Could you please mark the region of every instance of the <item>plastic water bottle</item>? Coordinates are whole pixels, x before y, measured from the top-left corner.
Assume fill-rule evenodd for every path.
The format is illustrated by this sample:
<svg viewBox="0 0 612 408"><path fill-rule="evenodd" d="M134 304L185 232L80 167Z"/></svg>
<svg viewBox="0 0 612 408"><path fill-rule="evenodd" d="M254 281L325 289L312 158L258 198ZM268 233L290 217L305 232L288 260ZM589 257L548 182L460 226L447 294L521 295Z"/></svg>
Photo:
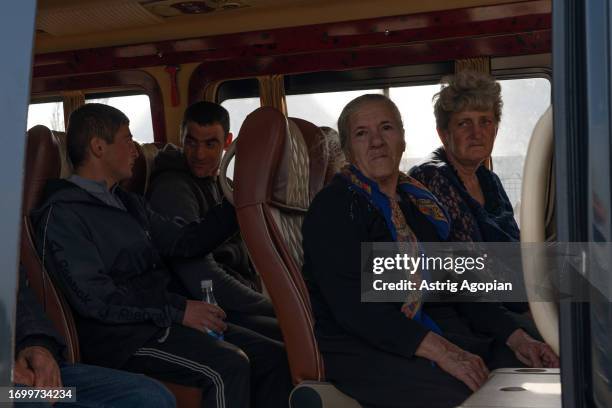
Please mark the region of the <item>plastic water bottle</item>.
<svg viewBox="0 0 612 408"><path fill-rule="evenodd" d="M213 287L212 280L201 280L201 288L203 297L202 300L203 302L215 305L217 305L213 292ZM219 333L207 328L207 333L211 336L217 339L222 340L224 339L223 333Z"/></svg>

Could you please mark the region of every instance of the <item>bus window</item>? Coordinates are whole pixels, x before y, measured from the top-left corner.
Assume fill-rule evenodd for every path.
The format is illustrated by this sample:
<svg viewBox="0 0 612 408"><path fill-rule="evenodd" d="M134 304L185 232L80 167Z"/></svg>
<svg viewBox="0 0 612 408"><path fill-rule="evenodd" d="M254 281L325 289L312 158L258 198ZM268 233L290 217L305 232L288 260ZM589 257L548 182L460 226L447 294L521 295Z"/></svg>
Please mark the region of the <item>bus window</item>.
<svg viewBox="0 0 612 408"><path fill-rule="evenodd" d="M249 114L261 106L259 94L259 83L257 79L253 78L244 78L246 79L228 80L220 84L217 93L217 101L228 111L230 119L230 131L233 135L233 140L237 139L241 127L244 121ZM228 165L226 174L229 178L233 178L234 166L233 158Z"/></svg>
<svg viewBox="0 0 612 408"><path fill-rule="evenodd" d="M260 97L251 97L247 98L227 99L220 104L229 112L230 120L230 132L232 132L235 140L238 136L240 128L246 117L249 114L260 107Z"/></svg>
<svg viewBox="0 0 612 408"><path fill-rule="evenodd" d="M337 130L337 120L344 106L353 99L361 95L369 93L383 93L382 89L371 89L367 90L362 90L303 94L289 95L286 96L288 113L290 117L304 118L319 126L327 126Z"/></svg>
<svg viewBox="0 0 612 408"><path fill-rule="evenodd" d="M440 140L437 135L435 120L433 113L432 96L440 90L440 85L420 85L389 88L389 96L397 106L401 113L404 124L406 145L406 149L402 157L400 165L400 169L405 172L428 156L433 150L440 146Z"/></svg>
<svg viewBox="0 0 612 408"><path fill-rule="evenodd" d="M499 176L513 206L515 217L519 223L520 198L524 163L531 135L537 121L549 106L551 98L551 84L546 78L526 78L522 79L499 80L502 87L502 96L504 104L502 112L502 118L492 154L494 172Z"/></svg>
<svg viewBox="0 0 612 408"><path fill-rule="evenodd" d="M232 132L235 140L238 136L239 131L247 115L260 107L259 88L259 83L257 79L253 78L246 78L244 79L228 80L219 85L217 93L217 102L221 104L229 113L230 119L230 132Z"/></svg>
<svg viewBox="0 0 612 408"><path fill-rule="evenodd" d="M43 125L52 130L59 131L65 131L63 104L61 101L53 101L55 102L34 103L30 104L28 110L27 125L27 129L37 125Z"/></svg>
<svg viewBox="0 0 612 408"><path fill-rule="evenodd" d="M230 118L230 131L233 135L233 140L237 139L242 124L248 115L256 109L260 107L260 97L251 97L247 98L227 99L220 104L228 111ZM233 178L234 168L234 159L232 159L228 166L226 174L229 178Z"/></svg>
<svg viewBox="0 0 612 408"><path fill-rule="evenodd" d="M86 99L86 103L100 103L112 106L120 110L127 115L130 121L130 129L134 140L140 143L150 143L154 142L154 138L150 103L148 95L140 94L138 95L116 96L97 95Z"/></svg>

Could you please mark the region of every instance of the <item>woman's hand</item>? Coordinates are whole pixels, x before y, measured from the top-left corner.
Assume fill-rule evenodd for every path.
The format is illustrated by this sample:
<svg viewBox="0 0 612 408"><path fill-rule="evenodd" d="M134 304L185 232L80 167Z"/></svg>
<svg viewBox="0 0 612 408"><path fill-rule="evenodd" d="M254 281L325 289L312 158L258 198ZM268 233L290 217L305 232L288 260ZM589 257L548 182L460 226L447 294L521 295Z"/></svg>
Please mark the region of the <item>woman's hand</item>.
<svg viewBox="0 0 612 408"><path fill-rule="evenodd" d="M458 350L449 350L437 362L440 368L463 382L474 392L478 389L488 380L489 371L482 359L478 356L461 349L457 347Z"/></svg>
<svg viewBox="0 0 612 408"><path fill-rule="evenodd" d="M483 385L488 378L489 371L481 358L460 348L442 337L430 331L422 341L415 353L418 356L426 358L433 361L438 364L441 369L464 383L474 392Z"/></svg>
<svg viewBox="0 0 612 408"><path fill-rule="evenodd" d="M506 343L513 351L518 359L523 363L529 367L538 368L559 368L559 358L547 344L534 339L521 329L517 329L509 336Z"/></svg>

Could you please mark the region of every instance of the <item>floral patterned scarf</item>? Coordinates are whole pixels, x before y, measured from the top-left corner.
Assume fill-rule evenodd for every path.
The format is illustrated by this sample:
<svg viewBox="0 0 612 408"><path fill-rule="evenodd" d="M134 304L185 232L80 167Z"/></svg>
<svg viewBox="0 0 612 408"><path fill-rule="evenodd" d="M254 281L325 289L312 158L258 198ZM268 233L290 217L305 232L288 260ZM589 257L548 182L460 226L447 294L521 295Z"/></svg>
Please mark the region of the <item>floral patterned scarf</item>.
<svg viewBox="0 0 612 408"><path fill-rule="evenodd" d="M420 253L417 238L407 222L399 204L395 199L391 199L381 191L377 183L364 175L353 165L346 165L339 174L350 183L355 190L363 196L376 208L381 212L393 239L399 246L398 250L410 253L416 256ZM449 235L450 227L446 212L432 193L427 190L419 181L400 172L398 180L398 189L405 193L418 211L422 213L435 228L440 238L445 241ZM402 311L406 316L414 319L438 334L442 332L432 319L422 312L423 299L421 291L413 291L402 307ZM416 278L421 279L421 271Z"/></svg>

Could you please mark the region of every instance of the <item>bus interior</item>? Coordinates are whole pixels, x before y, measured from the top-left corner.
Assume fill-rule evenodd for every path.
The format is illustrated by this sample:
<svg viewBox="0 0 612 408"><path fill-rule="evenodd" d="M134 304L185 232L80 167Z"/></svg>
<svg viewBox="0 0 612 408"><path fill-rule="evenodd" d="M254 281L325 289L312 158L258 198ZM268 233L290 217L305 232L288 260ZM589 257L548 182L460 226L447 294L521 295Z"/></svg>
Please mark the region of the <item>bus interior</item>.
<svg viewBox="0 0 612 408"><path fill-rule="evenodd" d="M5 3L0 25L3 60L1 110L6 129L0 156L0 181L4 194L1 217L3 281L0 299L5 336L2 341L1 385L10 385L18 264L24 264L35 293L68 344L68 361L79 361L79 342L70 307L41 264L34 248L27 213L37 206L44 181L72 173L65 151L65 132L69 114L87 102L106 103L125 112L140 154L133 176L123 187L144 195L156 153L168 143L179 145L181 116L189 105L202 99L219 103L229 111L235 143L224 158L222 172L234 181L223 190L235 204L244 241L273 303L285 341L293 382L291 408L361 406L326 380L299 265L301 217L270 200L269 195L288 155L298 154L284 144L289 134L303 139L310 162L310 186L322 186L334 152L324 144L318 126L334 127L342 107L354 97L367 93L383 93L397 104L405 121L407 147L400 166L405 172L439 145L431 103L443 76L467 69L489 73L501 83L504 108L496 145L488 164L498 174L510 198L523 242L609 242L612 235L612 77L612 8L606 0L522 0L432 0L425 2L398 0L202 0L20 0ZM590 302L530 303L532 315L544 339L560 355L561 369L495 371L485 386L464 403L462 407L612 407L612 307L608 300L594 299ZM200 406L199 390L167 383L182 408ZM294 228L283 229L276 223L283 218ZM607 294L611 291L612 271L607 270ZM260 216L264 210L274 213L276 218Z"/></svg>

